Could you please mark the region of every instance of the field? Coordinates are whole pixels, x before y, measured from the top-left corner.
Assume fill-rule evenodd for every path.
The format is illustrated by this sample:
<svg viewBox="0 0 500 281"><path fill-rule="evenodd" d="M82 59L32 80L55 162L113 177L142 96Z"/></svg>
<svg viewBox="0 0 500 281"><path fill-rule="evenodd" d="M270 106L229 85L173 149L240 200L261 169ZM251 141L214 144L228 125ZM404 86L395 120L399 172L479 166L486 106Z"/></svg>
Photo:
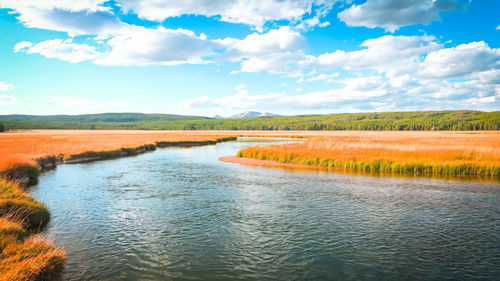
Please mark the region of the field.
<svg viewBox="0 0 500 281"><path fill-rule="evenodd" d="M107 151L163 142L199 141L215 141L226 137L251 136L307 137L306 141L294 144L264 146L247 148L239 152L239 157L273 160L281 162L369 170L376 170L392 172L466 174L498 175L500 164L500 131L458 132L439 131L435 132L387 132L365 131L219 131L153 131L115 130L111 131L87 130L35 130L33 131L13 131L0 134L0 171L5 171L13 166L25 164L36 164L33 159L49 156L63 155L67 157L93 151Z"/></svg>
<svg viewBox="0 0 500 281"><path fill-rule="evenodd" d="M201 141L215 140L233 135L229 133L211 131L205 132L186 131L182 132L174 131L80 131L75 130L71 131L39 130L37 131L18 131L8 132L0 134L0 154L2 157L0 160L0 171L5 170L14 165L23 164L35 164L34 159L47 156L68 155L78 154L90 151L105 151L131 147L135 147L147 144L152 144L156 142Z"/></svg>
<svg viewBox="0 0 500 281"><path fill-rule="evenodd" d="M249 147L238 152L238 156L263 160L271 160L280 162L375 172L387 172L391 173L423 175L427 174L436 175L475 175L487 177L500 177L500 132L496 131L492 132L354 132L330 132L327 136L313 137L301 143Z"/></svg>

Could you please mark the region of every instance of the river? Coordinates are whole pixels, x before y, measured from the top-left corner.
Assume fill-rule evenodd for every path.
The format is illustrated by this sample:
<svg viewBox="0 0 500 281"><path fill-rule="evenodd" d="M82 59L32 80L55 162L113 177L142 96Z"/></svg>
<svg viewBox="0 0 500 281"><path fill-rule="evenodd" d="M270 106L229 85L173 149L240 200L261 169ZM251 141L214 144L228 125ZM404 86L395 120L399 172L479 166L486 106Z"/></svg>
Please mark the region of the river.
<svg viewBox="0 0 500 281"><path fill-rule="evenodd" d="M263 143L261 139L242 139L236 141L201 147L161 149L134 157L84 164L62 165L42 175L38 185L31 189L32 194L47 205L53 217L43 234L67 250L67 259L64 280L471 280L475 279L494 280L500 276L500 184L474 181L454 181L428 178L380 177L353 175L323 171L270 168L219 162L218 157L233 155L243 147Z"/></svg>

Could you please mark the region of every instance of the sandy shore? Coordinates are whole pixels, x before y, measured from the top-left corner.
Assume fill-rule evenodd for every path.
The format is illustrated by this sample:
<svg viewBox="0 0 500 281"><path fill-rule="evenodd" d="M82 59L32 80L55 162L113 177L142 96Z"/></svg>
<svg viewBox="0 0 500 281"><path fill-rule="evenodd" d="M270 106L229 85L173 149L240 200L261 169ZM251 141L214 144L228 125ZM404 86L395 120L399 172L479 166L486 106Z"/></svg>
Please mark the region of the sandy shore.
<svg viewBox="0 0 500 281"><path fill-rule="evenodd" d="M227 156L221 157L217 160L224 162L242 164L247 165L260 166L273 167L288 168L309 169L313 169L317 170L319 169L323 170L323 169L327 170L327 167L322 167L315 165L310 165L290 163L284 163L276 161L268 160L262 160L250 158L241 157L233 156Z"/></svg>

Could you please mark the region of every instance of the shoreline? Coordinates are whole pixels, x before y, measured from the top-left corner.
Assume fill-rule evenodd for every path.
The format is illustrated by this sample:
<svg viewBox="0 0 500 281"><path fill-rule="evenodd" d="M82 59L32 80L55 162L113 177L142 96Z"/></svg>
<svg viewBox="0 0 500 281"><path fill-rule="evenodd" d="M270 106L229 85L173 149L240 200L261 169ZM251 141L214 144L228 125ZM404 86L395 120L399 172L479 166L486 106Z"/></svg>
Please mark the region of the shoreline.
<svg viewBox="0 0 500 281"><path fill-rule="evenodd" d="M75 154L65 155L63 154L46 156L34 159L33 160L37 162L38 168L42 171L53 169L62 164L69 164L86 163L90 162L108 160L139 155L148 152L154 151L158 148L177 147L193 147L209 145L214 145L218 143L237 140L237 137L225 137L214 140L198 141L159 141L152 144L148 144L135 147L123 147L118 149L98 151L91 151Z"/></svg>
<svg viewBox="0 0 500 281"><path fill-rule="evenodd" d="M296 170L305 170L314 171L333 172L348 175L353 175L375 177L391 177L414 178L429 178L441 180L462 181L472 181L490 183L500 182L500 179L493 177L484 177L477 175L458 175L436 174L420 174L398 173L392 173L380 171L366 171L359 169L353 169L338 167L329 167L323 166L281 162L273 160L264 160L252 158L233 156L224 156L217 159L222 162L237 164L270 168L278 168Z"/></svg>

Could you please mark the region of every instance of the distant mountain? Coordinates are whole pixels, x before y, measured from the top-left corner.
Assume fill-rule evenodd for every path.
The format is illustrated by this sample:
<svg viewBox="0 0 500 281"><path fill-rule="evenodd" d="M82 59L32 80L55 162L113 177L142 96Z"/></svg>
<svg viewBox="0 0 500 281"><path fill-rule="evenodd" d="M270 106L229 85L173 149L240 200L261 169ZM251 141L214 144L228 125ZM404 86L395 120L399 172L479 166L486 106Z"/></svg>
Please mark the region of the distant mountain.
<svg viewBox="0 0 500 281"><path fill-rule="evenodd" d="M138 122L150 122L167 121L190 120L210 119L209 118L201 116L176 115L172 114L155 114L133 113L103 113L101 114L66 115L20 115L16 114L12 115L0 115L0 121L10 121L17 122L21 121L36 122L66 122L84 123L107 122L117 122L121 123Z"/></svg>
<svg viewBox="0 0 500 281"><path fill-rule="evenodd" d="M253 111L247 111L245 112L228 117L228 118L235 119L247 118L264 117L277 117L282 115L280 115L269 113L265 113Z"/></svg>
<svg viewBox="0 0 500 281"><path fill-rule="evenodd" d="M223 119L224 117L220 115L215 115L215 116L211 118L215 119Z"/></svg>

